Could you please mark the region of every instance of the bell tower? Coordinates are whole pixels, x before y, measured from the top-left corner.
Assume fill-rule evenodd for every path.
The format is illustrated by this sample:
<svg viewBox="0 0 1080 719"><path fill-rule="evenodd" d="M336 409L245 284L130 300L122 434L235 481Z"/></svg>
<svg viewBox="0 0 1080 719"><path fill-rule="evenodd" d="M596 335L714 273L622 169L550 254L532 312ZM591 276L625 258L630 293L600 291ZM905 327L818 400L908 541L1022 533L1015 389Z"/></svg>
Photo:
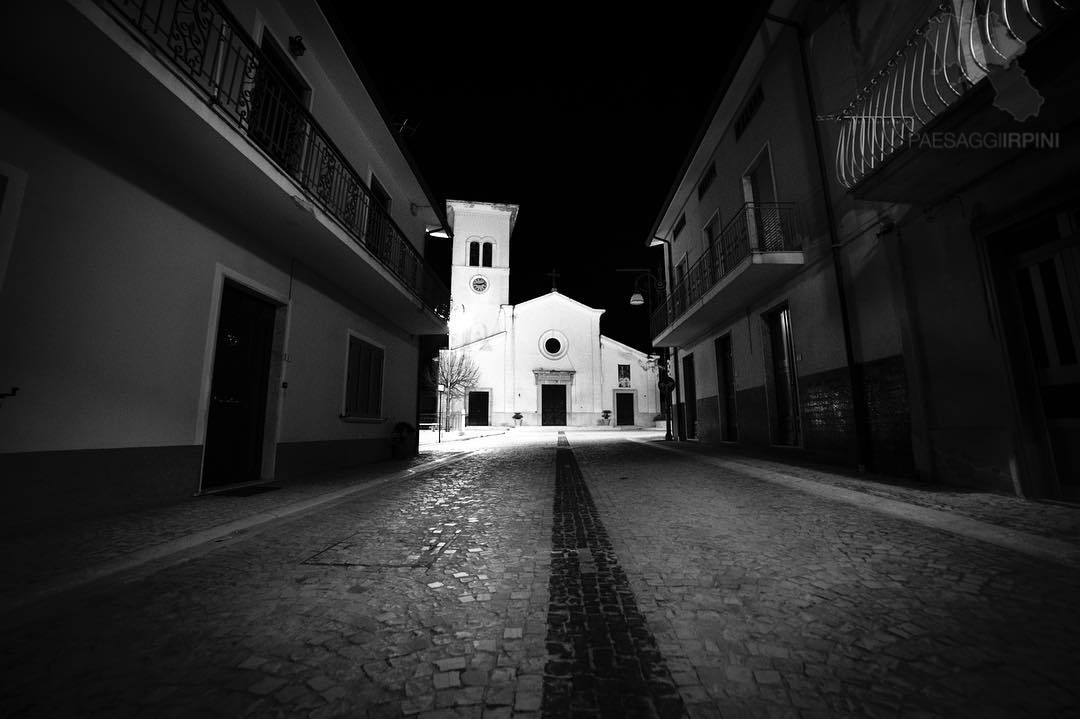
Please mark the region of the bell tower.
<svg viewBox="0 0 1080 719"><path fill-rule="evenodd" d="M449 319L449 348L454 349L500 331L499 320L501 306L509 304L509 275L510 239L518 212L517 205L448 200L447 215L453 231L451 282L451 311Z"/></svg>

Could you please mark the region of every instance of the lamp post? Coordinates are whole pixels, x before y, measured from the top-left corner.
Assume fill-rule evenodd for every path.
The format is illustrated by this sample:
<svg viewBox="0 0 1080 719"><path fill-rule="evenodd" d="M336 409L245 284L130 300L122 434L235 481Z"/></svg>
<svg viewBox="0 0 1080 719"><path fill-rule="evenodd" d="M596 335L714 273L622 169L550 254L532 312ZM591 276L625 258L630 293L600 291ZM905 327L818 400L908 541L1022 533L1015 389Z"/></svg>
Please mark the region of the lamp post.
<svg viewBox="0 0 1080 719"><path fill-rule="evenodd" d="M652 318L652 300L654 292L659 295L666 287L664 280L655 276L651 271L641 268L616 269L620 272L637 272L634 281L634 293L630 296L629 304L633 306L646 306L647 322ZM670 396L673 383L668 375L668 354L665 348L660 348L661 353L658 389L660 393L661 401L665 406L666 441L673 440ZM652 345L650 336L650 348L655 349Z"/></svg>
<svg viewBox="0 0 1080 719"><path fill-rule="evenodd" d="M442 425L442 409L443 395L446 387L441 383L437 385L437 410L438 432L438 442L441 443Z"/></svg>
<svg viewBox="0 0 1080 719"><path fill-rule="evenodd" d="M674 268L672 253L672 242L654 235L648 242L648 247L652 248L663 245L665 248L665 277L668 287L673 287L672 275ZM670 366L669 370L673 373L674 382L675 400L676 405L681 404L681 395L679 379L678 352L677 348L667 348L670 362ZM670 396L669 398L669 415L670 413Z"/></svg>

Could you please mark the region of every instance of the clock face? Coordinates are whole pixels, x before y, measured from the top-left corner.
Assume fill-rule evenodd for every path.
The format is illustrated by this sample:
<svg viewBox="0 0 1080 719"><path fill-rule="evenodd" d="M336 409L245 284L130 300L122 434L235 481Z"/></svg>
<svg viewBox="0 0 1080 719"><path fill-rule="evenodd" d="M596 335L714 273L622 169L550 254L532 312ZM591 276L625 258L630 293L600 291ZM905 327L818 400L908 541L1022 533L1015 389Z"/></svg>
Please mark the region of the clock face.
<svg viewBox="0 0 1080 719"><path fill-rule="evenodd" d="M488 288L489 284L486 278L482 276L477 276L471 279L471 287L474 292L481 293L485 292Z"/></svg>

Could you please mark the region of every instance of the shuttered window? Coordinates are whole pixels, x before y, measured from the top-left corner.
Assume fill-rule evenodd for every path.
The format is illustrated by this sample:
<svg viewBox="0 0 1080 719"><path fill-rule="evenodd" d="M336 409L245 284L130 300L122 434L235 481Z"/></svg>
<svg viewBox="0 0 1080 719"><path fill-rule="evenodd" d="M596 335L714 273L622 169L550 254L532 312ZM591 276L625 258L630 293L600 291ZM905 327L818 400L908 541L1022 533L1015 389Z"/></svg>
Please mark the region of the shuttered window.
<svg viewBox="0 0 1080 719"><path fill-rule="evenodd" d="M345 416L360 418L379 418L381 414L382 381L384 353L382 349L355 337L350 337L349 344L348 369L346 385Z"/></svg>

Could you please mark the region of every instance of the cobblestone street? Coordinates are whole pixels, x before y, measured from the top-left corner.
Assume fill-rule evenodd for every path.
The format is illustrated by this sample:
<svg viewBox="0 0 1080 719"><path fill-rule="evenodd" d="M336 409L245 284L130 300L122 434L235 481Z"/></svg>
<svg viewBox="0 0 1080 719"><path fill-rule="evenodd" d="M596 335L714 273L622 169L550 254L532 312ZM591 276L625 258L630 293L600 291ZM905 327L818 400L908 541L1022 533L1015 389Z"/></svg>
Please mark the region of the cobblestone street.
<svg viewBox="0 0 1080 719"><path fill-rule="evenodd" d="M67 592L63 603L6 629L0 716L120 716L503 717L517 716L806 717L829 716L1080 717L1080 572L1076 567L851 504L634 441L648 433L519 432L470 442L466 458L379 486L298 516L279 520L157 571L116 577L104 586ZM1059 525L1077 510L1046 505Z"/></svg>

